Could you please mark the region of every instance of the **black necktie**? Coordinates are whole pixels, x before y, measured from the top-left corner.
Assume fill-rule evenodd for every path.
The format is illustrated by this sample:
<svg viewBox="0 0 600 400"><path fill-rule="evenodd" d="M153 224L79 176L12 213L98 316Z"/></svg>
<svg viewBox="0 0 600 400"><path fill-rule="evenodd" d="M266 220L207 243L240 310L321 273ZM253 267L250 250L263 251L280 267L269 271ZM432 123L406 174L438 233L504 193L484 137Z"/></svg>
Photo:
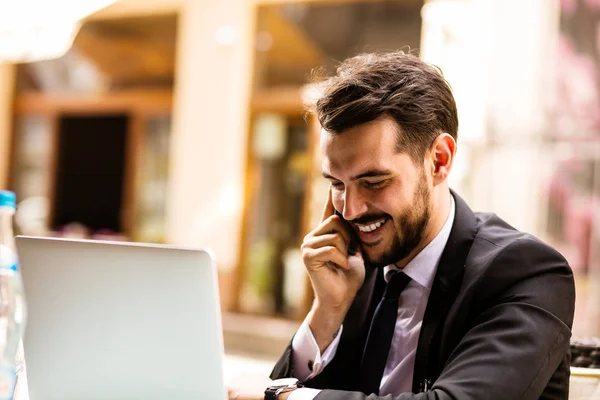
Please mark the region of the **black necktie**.
<svg viewBox="0 0 600 400"><path fill-rule="evenodd" d="M361 365L360 386L361 390L366 394L374 393L379 395L379 389L386 363L395 327L397 317L399 297L402 291L412 279L404 273L397 271L391 271L388 276L388 282L383 297L377 307L372 320L363 354Z"/></svg>

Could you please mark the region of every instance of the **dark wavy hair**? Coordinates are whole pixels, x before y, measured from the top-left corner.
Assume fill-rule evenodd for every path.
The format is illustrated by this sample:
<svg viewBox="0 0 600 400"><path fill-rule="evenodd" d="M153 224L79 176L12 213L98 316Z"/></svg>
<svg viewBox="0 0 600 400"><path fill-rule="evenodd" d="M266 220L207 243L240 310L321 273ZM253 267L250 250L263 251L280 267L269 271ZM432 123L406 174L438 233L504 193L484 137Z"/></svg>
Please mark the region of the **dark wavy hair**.
<svg viewBox="0 0 600 400"><path fill-rule="evenodd" d="M458 123L457 109L451 88L439 68L426 63L413 55L399 51L387 53L361 54L343 61L337 69L336 75L324 82L324 93L318 100L314 109L322 127L329 132L339 134L352 127L384 117L392 118L399 127L397 146L397 151L407 153L416 162L422 162L425 153L439 133L447 133L457 139Z"/></svg>

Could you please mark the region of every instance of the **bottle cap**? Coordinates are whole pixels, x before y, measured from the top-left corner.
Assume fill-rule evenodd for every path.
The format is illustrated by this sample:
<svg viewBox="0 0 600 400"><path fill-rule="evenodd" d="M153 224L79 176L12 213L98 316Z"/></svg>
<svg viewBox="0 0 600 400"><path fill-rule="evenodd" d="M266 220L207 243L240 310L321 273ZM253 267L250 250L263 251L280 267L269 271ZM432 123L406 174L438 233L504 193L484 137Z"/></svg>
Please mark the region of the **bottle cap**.
<svg viewBox="0 0 600 400"><path fill-rule="evenodd" d="M16 197L14 192L6 190L0 190L0 207L10 207L14 209L16 208Z"/></svg>

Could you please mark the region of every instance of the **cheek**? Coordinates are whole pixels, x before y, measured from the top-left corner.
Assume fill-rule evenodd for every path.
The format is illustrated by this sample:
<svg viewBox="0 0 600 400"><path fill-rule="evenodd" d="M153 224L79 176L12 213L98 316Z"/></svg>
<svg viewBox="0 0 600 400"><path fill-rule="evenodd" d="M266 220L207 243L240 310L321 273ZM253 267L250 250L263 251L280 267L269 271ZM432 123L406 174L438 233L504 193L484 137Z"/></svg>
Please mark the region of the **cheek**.
<svg viewBox="0 0 600 400"><path fill-rule="evenodd" d="M404 187L399 185L397 186L389 187L379 193L374 197L375 203L372 205L378 209L378 210L391 216L394 220L393 229L397 231L400 223L413 209L414 202L412 193Z"/></svg>
<svg viewBox="0 0 600 400"><path fill-rule="evenodd" d="M371 204L376 208L395 217L400 212L402 212L405 208L407 203L406 194L399 187L388 187L374 193L370 196L372 201Z"/></svg>

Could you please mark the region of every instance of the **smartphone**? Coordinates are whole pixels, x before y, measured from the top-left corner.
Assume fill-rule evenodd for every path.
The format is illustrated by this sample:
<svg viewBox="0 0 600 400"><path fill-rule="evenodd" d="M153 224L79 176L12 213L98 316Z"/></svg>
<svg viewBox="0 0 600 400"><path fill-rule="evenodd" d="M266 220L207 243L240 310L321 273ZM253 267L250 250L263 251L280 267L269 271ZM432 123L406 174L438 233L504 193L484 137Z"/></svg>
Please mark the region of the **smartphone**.
<svg viewBox="0 0 600 400"><path fill-rule="evenodd" d="M347 247L348 247L348 256L352 256L356 254L358 250L359 243L357 235L350 223L342 217L341 213L336 210L335 211L335 215L339 216L342 220L346 226L347 229L350 235L350 240Z"/></svg>

